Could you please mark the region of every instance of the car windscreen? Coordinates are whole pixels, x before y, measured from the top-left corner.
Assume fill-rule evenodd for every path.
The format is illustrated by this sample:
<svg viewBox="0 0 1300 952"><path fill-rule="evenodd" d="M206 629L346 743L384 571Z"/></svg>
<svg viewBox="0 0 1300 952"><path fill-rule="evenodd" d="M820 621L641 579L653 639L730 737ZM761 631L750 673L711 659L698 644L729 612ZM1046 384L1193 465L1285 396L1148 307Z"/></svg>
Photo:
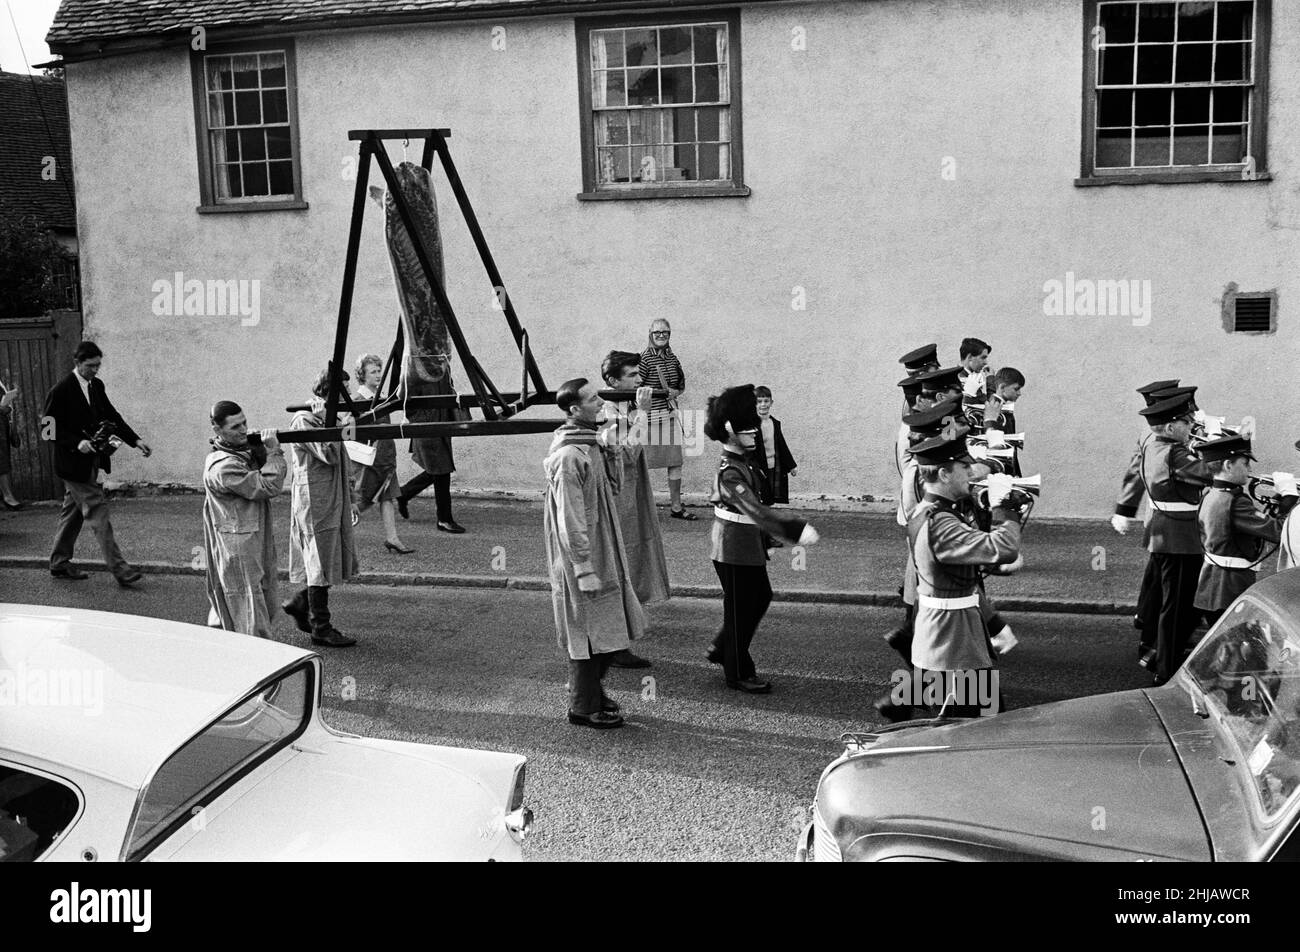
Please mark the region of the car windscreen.
<svg viewBox="0 0 1300 952"><path fill-rule="evenodd" d="M246 697L172 754L159 768L140 795L125 854L128 860L137 859L186 821L192 821L204 805L217 797L236 779L292 741L305 728L310 715L313 686L312 669L308 662L287 672L277 680Z"/></svg>
<svg viewBox="0 0 1300 952"><path fill-rule="evenodd" d="M1268 609L1247 597L1241 600L1213 628L1189 660L1184 672L1193 680L1218 728L1237 752L1237 767L1248 779L1263 815L1270 820L1281 812L1300 788L1300 639L1292 626Z"/></svg>

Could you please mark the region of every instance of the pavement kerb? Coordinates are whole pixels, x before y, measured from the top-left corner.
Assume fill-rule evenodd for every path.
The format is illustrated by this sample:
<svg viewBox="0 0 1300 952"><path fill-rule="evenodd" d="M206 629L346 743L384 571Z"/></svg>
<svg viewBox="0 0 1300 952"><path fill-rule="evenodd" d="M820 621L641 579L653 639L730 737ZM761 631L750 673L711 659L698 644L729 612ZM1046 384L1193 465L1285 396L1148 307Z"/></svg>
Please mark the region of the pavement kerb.
<svg viewBox="0 0 1300 952"><path fill-rule="evenodd" d="M524 591L550 591L550 584L547 578L443 574L423 574L388 572L365 572L351 579L348 584L508 589ZM1002 612L1119 615L1133 615L1137 609L1134 603L1011 597L997 599L997 609ZM773 590L773 601L812 604L857 605L875 607L901 607L901 600L895 592L843 591L808 589ZM132 564L144 574L202 576L205 570L192 565L161 562L141 562ZM721 587L715 586L678 585L670 587L673 597L716 599L721 597ZM0 568L48 570L48 558L28 556L0 556ZM91 573L107 571L103 566L78 563L78 567ZM288 580L288 570L279 570L278 578Z"/></svg>

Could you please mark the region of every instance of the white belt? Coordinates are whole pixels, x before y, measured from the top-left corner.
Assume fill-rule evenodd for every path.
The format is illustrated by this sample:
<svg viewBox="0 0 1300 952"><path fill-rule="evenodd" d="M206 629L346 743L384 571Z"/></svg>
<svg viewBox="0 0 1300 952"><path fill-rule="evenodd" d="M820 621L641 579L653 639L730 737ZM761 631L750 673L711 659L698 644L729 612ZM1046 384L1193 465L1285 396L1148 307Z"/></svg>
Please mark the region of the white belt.
<svg viewBox="0 0 1300 952"><path fill-rule="evenodd" d="M756 525L753 519L745 515L731 512L731 511L715 506L714 513L717 518L736 523L751 525Z"/></svg>
<svg viewBox="0 0 1300 952"><path fill-rule="evenodd" d="M1211 554L1207 552L1204 557L1206 564L1225 569L1251 569L1255 568L1256 563L1244 558Z"/></svg>
<svg viewBox="0 0 1300 952"><path fill-rule="evenodd" d="M1177 502L1167 502L1150 499L1151 507L1162 512L1197 512L1199 508L1197 503Z"/></svg>
<svg viewBox="0 0 1300 952"><path fill-rule="evenodd" d="M921 607L942 610L956 610L970 608L975 608L979 606L979 598L978 594L952 598L941 598L918 594L918 602Z"/></svg>

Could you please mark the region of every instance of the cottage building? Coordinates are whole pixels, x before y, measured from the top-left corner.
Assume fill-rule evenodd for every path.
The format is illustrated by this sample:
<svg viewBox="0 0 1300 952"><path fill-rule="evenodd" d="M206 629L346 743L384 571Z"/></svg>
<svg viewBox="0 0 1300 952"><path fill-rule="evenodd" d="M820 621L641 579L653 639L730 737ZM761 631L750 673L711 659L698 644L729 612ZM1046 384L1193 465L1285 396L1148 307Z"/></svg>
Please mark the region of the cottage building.
<svg viewBox="0 0 1300 952"><path fill-rule="evenodd" d="M64 490L54 473L50 454L39 451L44 396L53 383L68 371L81 328L79 305L75 191L70 150L68 111L64 83L58 76L0 72L0 221L6 234L47 234L54 239L54 251L42 262L50 281L45 307L35 305L31 294L18 294L4 282L17 280L17 267L10 271L9 260L0 275L0 385L19 390L11 421L21 446L11 454L13 486L23 499L57 498Z"/></svg>
<svg viewBox="0 0 1300 952"><path fill-rule="evenodd" d="M667 317L687 376L687 490L706 491L717 449L704 443L699 415L708 393L742 381L769 384L799 467L794 496L845 502L893 495L901 353L933 340L950 364L964 335L992 342L992 366L1018 366L1029 379L1017 416L1029 435L1024 464L1045 475L1041 514L1104 517L1140 426L1135 386L1165 376L1200 385L1199 403L1215 415L1256 418L1263 469L1300 467L1289 372L1299 355L1288 304L1300 296L1300 187L1292 167L1300 142L1300 6L1260 0L862 0L635 3L627 0L122 0L65 0L47 40L65 64L77 178L86 332L103 346L114 399L157 449L153 460L123 459L125 478L197 482L211 401L237 398L257 425L283 422L330 354L357 164L348 129L449 126L452 152L548 384L595 374L606 350L643 348L649 321ZM447 188L439 180L449 293L479 359L498 380L518 380L519 357ZM367 210L348 356L390 348L398 311L378 213ZM537 491L545 435L458 441L459 487ZM236 313L188 313L179 291L190 280L246 289Z"/></svg>

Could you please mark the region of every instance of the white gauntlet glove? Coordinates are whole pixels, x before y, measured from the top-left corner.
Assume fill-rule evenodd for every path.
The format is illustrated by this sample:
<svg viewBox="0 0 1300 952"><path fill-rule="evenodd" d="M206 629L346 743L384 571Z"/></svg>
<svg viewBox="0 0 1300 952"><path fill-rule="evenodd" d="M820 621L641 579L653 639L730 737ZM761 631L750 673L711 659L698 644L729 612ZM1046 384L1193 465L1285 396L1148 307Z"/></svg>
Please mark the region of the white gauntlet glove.
<svg viewBox="0 0 1300 952"><path fill-rule="evenodd" d="M1124 535L1128 533L1132 519L1116 514L1112 516L1110 521L1113 529L1119 534Z"/></svg>
<svg viewBox="0 0 1300 952"><path fill-rule="evenodd" d="M1272 476L1275 492L1280 496L1300 496L1300 488L1297 487L1297 479L1293 474L1280 472L1274 472Z"/></svg>
<svg viewBox="0 0 1300 952"><path fill-rule="evenodd" d="M991 640L993 646L999 655L1004 655L1010 651L1018 642L1010 626L1006 626L995 636Z"/></svg>
<svg viewBox="0 0 1300 952"><path fill-rule="evenodd" d="M1012 477L1004 473L994 473L987 478L988 501L990 509L999 507L1014 487Z"/></svg>
<svg viewBox="0 0 1300 952"><path fill-rule="evenodd" d="M817 543L820 537L818 533L811 524L806 524L798 540L798 545L809 545Z"/></svg>

